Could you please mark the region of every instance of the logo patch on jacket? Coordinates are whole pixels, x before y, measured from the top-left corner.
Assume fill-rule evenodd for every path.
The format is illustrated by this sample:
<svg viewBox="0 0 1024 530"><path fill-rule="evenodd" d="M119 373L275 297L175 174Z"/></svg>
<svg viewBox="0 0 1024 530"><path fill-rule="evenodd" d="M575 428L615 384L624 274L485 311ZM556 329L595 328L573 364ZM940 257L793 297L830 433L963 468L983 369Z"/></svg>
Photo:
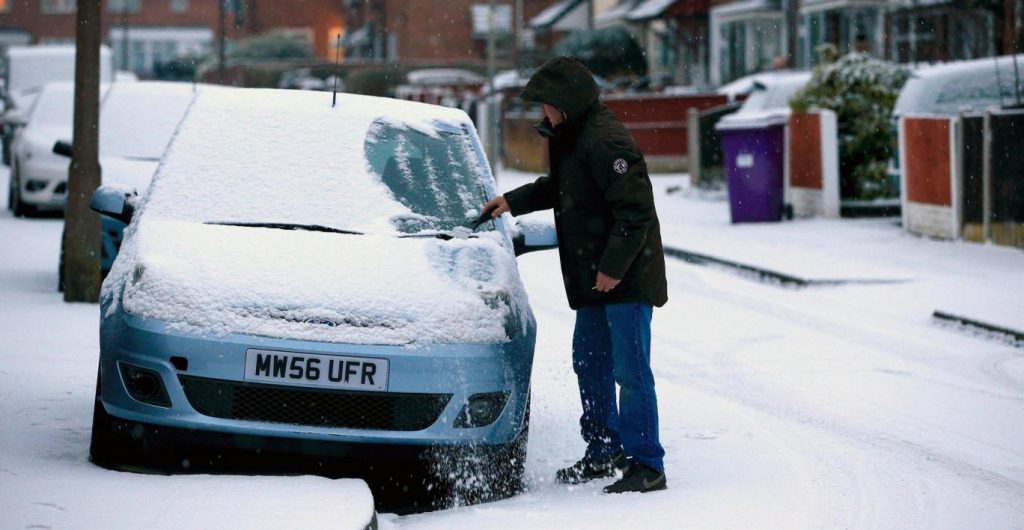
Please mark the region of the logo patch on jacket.
<svg viewBox="0 0 1024 530"><path fill-rule="evenodd" d="M620 158L613 161L613 168L615 172L619 174L623 174L627 171L628 167L627 163L624 159Z"/></svg>

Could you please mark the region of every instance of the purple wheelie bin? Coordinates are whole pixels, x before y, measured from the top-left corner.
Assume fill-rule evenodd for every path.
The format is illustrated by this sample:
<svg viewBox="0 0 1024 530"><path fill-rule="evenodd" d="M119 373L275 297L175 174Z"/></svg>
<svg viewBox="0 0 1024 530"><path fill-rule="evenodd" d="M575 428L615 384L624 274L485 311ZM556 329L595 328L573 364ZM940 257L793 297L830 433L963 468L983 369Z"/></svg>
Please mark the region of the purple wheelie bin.
<svg viewBox="0 0 1024 530"><path fill-rule="evenodd" d="M716 126L722 141L724 165L730 201L731 219L733 223L782 221L784 209L784 170L785 128L789 115L780 113L745 115L737 113L722 119Z"/></svg>

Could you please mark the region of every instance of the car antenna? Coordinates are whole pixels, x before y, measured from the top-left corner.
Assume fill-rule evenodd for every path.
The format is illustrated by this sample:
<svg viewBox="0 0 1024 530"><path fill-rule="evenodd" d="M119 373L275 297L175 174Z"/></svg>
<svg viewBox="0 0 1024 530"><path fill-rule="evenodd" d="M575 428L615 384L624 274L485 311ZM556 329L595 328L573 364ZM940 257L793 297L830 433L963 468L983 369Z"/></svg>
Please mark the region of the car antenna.
<svg viewBox="0 0 1024 530"><path fill-rule="evenodd" d="M341 33L339 32L337 37L336 52L336 59L334 79L333 87L332 104L332 108L334 108L336 104L338 80L340 76L340 60L341 38Z"/></svg>

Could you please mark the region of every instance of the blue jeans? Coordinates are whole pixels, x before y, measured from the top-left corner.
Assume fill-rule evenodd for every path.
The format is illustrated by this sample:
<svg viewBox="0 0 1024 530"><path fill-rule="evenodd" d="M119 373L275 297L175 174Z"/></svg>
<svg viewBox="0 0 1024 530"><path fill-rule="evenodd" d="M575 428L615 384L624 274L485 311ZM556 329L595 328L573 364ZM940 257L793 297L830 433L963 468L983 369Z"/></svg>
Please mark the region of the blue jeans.
<svg viewBox="0 0 1024 530"><path fill-rule="evenodd" d="M588 443L587 456L606 460L622 449L626 455L641 464L663 472L664 450L659 441L657 402L650 363L651 323L653 308L650 304L627 303L579 308L577 312L573 343L573 366L578 378L583 411L580 422L583 439ZM620 388L618 405L616 401L616 382Z"/></svg>

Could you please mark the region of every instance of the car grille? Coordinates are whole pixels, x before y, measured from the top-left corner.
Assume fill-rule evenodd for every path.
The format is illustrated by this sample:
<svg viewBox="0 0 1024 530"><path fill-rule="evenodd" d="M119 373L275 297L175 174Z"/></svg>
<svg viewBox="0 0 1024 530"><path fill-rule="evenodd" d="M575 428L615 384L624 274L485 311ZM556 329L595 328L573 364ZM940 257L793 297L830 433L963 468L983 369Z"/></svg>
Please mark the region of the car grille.
<svg viewBox="0 0 1024 530"><path fill-rule="evenodd" d="M201 414L218 418L270 422L298 425L336 427L378 430L411 431L423 430L435 422L451 398L451 394L381 393L296 388L185 376L178 376L186 396L193 408Z"/></svg>

